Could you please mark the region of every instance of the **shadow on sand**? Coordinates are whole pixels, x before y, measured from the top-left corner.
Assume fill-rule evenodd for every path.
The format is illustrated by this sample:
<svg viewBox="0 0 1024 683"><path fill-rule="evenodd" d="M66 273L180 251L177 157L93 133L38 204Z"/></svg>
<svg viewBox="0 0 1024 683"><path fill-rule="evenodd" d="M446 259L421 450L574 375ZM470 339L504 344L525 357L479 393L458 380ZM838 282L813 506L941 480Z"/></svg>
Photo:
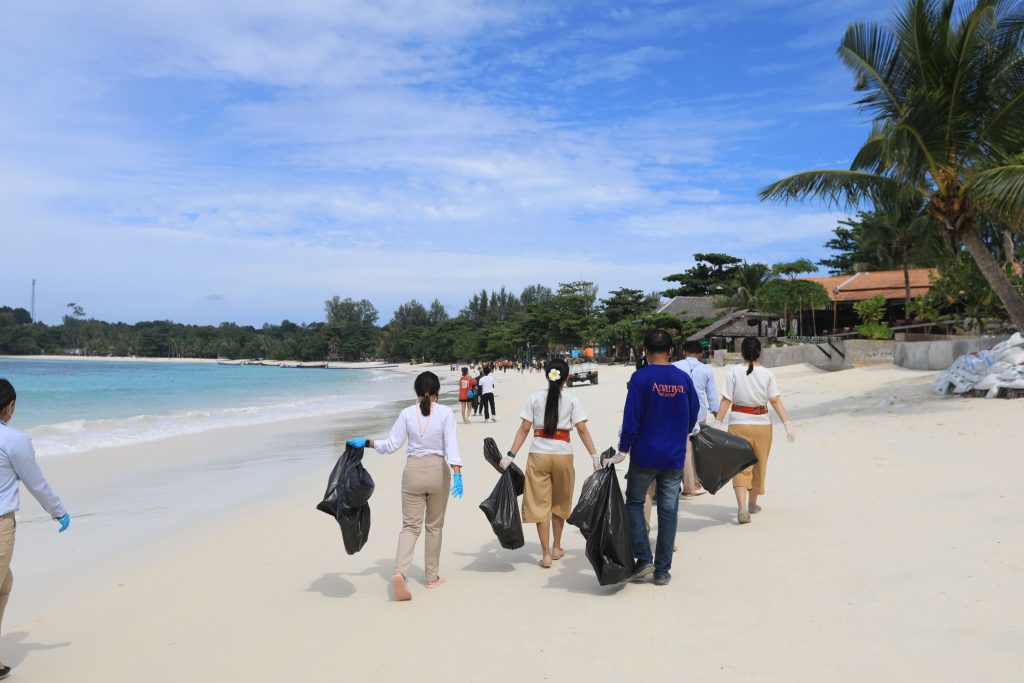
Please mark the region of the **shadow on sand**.
<svg viewBox="0 0 1024 683"><path fill-rule="evenodd" d="M355 587L352 582L342 577L340 573L334 572L325 574L311 583L305 592L313 592L318 593L325 597L332 598L347 598L351 596L355 593Z"/></svg>
<svg viewBox="0 0 1024 683"><path fill-rule="evenodd" d="M28 632L15 632L3 636L0 640L0 647L4 652L3 663L8 666L16 667L23 663L30 652L43 651L71 646L70 642L64 642L45 644L27 642Z"/></svg>

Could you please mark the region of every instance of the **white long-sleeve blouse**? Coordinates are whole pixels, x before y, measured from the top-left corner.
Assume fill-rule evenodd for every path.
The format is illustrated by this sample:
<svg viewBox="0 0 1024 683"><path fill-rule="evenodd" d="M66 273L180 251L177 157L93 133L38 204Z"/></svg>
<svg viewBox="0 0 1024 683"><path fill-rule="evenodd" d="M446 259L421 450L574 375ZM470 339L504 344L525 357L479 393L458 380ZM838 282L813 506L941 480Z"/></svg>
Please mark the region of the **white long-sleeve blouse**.
<svg viewBox="0 0 1024 683"><path fill-rule="evenodd" d="M430 416L423 416L418 403L402 410L392 428L387 439L374 441L374 449L385 454L397 452L408 440L407 457L421 457L429 455L442 455L451 466L461 466L462 462L456 435L456 423L453 411L449 407L433 402Z"/></svg>

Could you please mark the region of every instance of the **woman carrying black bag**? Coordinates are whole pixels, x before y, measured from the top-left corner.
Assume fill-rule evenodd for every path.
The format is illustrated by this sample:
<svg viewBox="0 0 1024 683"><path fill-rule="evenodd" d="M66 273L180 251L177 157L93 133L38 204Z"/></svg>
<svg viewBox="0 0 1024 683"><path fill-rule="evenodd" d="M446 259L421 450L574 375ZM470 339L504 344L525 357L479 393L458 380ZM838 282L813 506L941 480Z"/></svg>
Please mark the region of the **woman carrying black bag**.
<svg viewBox="0 0 1024 683"><path fill-rule="evenodd" d="M379 441L363 438L350 439L348 445L373 449L386 454L396 452L408 441L406 465L402 476L402 497L403 527L399 537L395 573L391 581L394 597L398 601L411 600L407 579L417 541L422 529L426 528L425 555L426 588L435 588L444 583L438 572L443 528L449 491L452 497L461 498L463 494L461 470L462 462L457 441L455 416L451 409L437 402L441 382L433 372L425 372L418 375L413 386L420 401L400 413L387 439Z"/></svg>
<svg viewBox="0 0 1024 683"><path fill-rule="evenodd" d="M795 431L783 404L775 375L758 363L762 350L760 341L754 337L745 337L741 344L742 357L746 364L732 366L727 374L721 402L714 426L720 429L724 418L731 412L729 431L747 441L753 450L758 462L734 476L733 483L737 504L737 519L739 524L748 524L751 520L750 515L761 511L761 506L757 504L758 497L765 494L765 478L767 461L771 450L773 429L768 408L769 403L782 421L789 442L793 442L796 436Z"/></svg>
<svg viewBox="0 0 1024 683"><path fill-rule="evenodd" d="M507 467L532 431L533 437L526 466L526 480L523 501L522 523L536 523L542 552L541 567L550 569L552 561L562 558L565 553L561 546L561 538L565 521L571 513L575 474L570 436L573 427L577 430L584 445L594 462L594 468L598 467L597 452L587 426L587 419L577 398L562 390L569 377L569 368L566 362L558 359L548 362L546 369L547 389L535 393L529 398L520 415L522 420L508 455L502 459L502 466ZM552 527L554 536L553 548L549 545Z"/></svg>

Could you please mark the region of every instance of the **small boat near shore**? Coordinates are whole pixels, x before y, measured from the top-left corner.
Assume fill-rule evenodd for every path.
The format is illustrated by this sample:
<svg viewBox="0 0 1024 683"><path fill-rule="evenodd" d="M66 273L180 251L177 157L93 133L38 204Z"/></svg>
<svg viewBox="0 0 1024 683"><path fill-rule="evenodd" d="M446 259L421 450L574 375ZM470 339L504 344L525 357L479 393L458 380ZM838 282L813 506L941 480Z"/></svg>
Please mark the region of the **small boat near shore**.
<svg viewBox="0 0 1024 683"><path fill-rule="evenodd" d="M229 359L225 359L217 358L217 365L234 366L240 366L246 364L246 361L240 359L236 360Z"/></svg>
<svg viewBox="0 0 1024 683"><path fill-rule="evenodd" d="M262 366L269 367L280 367L283 363L280 361L271 361L261 360L258 364Z"/></svg>
<svg viewBox="0 0 1024 683"><path fill-rule="evenodd" d="M286 368L309 369L326 369L329 365L325 362L281 362L279 367Z"/></svg>
<svg viewBox="0 0 1024 683"><path fill-rule="evenodd" d="M378 365L343 366L327 365L328 369L339 370L372 370L391 369L399 367L398 364L380 364Z"/></svg>

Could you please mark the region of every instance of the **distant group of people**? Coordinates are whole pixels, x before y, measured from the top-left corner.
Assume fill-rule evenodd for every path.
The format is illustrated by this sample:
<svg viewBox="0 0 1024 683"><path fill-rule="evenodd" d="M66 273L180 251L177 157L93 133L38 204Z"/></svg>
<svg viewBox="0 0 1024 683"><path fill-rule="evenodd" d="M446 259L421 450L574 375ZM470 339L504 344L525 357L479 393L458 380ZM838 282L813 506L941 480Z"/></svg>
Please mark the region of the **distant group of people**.
<svg viewBox="0 0 1024 683"><path fill-rule="evenodd" d="M790 442L796 434L784 408L774 373L760 365L761 345L754 337L744 339L740 348L745 364L729 368L720 397L711 370L701 361L702 347L684 344L682 359L672 363L675 347L670 333L657 329L644 338L644 363L632 376L628 384L617 451L606 458L599 455L588 427L588 418L578 398L563 389L569 378L569 365L562 359L551 360L544 366L546 388L532 394L524 404L510 450L501 460L501 468L508 468L529 439L521 521L536 524L541 550L540 567L549 568L566 554L562 542L565 523L572 510L575 481L572 434L575 430L591 458L594 470L619 464L629 457L625 502L636 565L631 581L643 581L652 576L655 586L669 584L680 499L701 494L693 472L690 439L709 421L718 429L728 417L730 431L750 443L758 462L733 478L738 524L750 523L750 515L762 511L757 499L765 493L765 475L772 433L769 405L778 413ZM454 411L437 403L441 381L431 372L419 374L414 385L420 403L402 411L387 440L353 439L347 443L391 454L407 443L407 462L402 481L403 526L399 539L392 590L396 600L411 600L407 579L416 540L425 527L427 533L425 568L428 589L440 586L439 561L441 537L448 495L461 498L463 489ZM463 422L468 422L474 393L493 397L483 403L486 421L494 413L492 367L484 365L477 377L471 376L469 367L462 367L458 390ZM651 496L657 500L658 532L653 551L644 507Z"/></svg>
<svg viewBox="0 0 1024 683"><path fill-rule="evenodd" d="M528 372L532 373L543 368L543 363L539 360L507 359L483 363L470 362L467 367L471 372L489 366L494 373L500 372L505 373L511 371L518 371L520 375ZM452 363L449 368L454 373L459 367L457 363Z"/></svg>
<svg viewBox="0 0 1024 683"><path fill-rule="evenodd" d="M462 419L467 425L470 421L470 415L476 416L483 411L485 422L492 421L497 423L494 390L494 380L491 366L480 366L479 373L475 378L471 375L468 367L462 367L459 382L459 399Z"/></svg>

